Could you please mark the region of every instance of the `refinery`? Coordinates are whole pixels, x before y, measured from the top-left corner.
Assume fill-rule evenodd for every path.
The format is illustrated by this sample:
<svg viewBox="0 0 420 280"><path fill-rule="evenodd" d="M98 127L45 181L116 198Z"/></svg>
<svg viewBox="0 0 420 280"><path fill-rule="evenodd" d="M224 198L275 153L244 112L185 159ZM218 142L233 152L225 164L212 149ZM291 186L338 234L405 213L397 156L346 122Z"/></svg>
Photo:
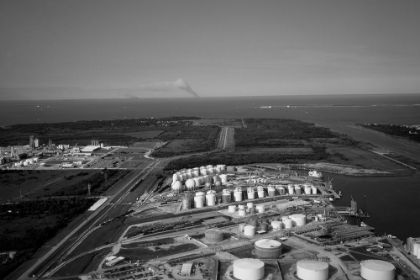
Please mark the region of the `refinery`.
<svg viewBox="0 0 420 280"><path fill-rule="evenodd" d="M117 242L107 246L112 251L105 255L96 270L83 279L191 279L238 280L280 279L303 280L351 279L385 280L390 279L417 279L420 271L420 240L410 238L408 248L403 248L401 243L392 236L376 236L373 228L364 223L352 225L346 222L346 215L366 216L354 200L349 207L336 208L331 202L341 197L333 187L331 181L324 180L321 173L314 170L302 174L279 164L259 164L240 166L228 166L221 164L197 167L175 171L172 175L168 175L164 183L138 197L126 216L126 228ZM44 276L60 276L59 271L74 259L45 272ZM102 226L119 218L103 221ZM174 214L166 219L165 213ZM141 217L144 222L136 223Z"/></svg>

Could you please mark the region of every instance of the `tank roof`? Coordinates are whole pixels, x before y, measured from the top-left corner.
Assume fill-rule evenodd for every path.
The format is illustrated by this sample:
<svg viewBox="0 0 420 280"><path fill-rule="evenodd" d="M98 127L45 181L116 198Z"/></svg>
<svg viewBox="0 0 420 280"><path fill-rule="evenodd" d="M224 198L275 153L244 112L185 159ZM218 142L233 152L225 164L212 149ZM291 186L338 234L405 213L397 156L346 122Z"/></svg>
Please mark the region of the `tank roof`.
<svg viewBox="0 0 420 280"><path fill-rule="evenodd" d="M281 242L274 240L266 239L262 239L255 242L255 245L259 247L268 249L269 248L278 248L282 246Z"/></svg>
<svg viewBox="0 0 420 280"><path fill-rule="evenodd" d="M395 266L392 263L380 260L364 260L366 261L362 261L360 265L371 270L380 271L390 271L395 270Z"/></svg>
<svg viewBox="0 0 420 280"><path fill-rule="evenodd" d="M239 259L234 261L233 264L235 266L239 268L250 269L259 269L263 267L264 267L264 262L258 259L246 258L244 259Z"/></svg>
<svg viewBox="0 0 420 280"><path fill-rule="evenodd" d="M306 260L300 260L297 262L297 266L308 270L312 270L314 271L328 269L328 263L315 260L308 260L304 259Z"/></svg>

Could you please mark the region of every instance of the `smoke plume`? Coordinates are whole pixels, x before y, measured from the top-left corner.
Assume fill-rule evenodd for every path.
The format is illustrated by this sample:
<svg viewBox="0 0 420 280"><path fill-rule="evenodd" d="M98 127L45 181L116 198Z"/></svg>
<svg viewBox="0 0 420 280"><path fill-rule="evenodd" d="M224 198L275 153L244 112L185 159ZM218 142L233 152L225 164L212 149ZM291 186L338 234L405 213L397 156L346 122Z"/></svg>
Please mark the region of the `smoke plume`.
<svg viewBox="0 0 420 280"><path fill-rule="evenodd" d="M174 82L175 87L176 87L189 93L194 97L199 97L198 95L190 86L184 79L181 78Z"/></svg>

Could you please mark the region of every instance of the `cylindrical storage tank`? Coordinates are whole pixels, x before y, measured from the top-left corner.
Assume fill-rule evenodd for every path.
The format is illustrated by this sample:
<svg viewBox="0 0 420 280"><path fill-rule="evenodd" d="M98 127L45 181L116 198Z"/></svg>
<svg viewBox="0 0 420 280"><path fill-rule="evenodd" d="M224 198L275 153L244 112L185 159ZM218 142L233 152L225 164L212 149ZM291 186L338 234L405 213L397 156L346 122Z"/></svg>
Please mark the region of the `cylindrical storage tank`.
<svg viewBox="0 0 420 280"><path fill-rule="evenodd" d="M268 224L266 223L262 223L261 226L261 230L268 232Z"/></svg>
<svg viewBox="0 0 420 280"><path fill-rule="evenodd" d="M305 280L327 280L328 278L328 270L329 266L328 263L315 260L309 260L305 259L303 260L299 260L297 263L297 275L300 279ZM378 278L376 279L381 279L382 280L382 278Z"/></svg>
<svg viewBox="0 0 420 280"><path fill-rule="evenodd" d="M253 208L253 203L252 202L248 202L247 205L248 210L249 209Z"/></svg>
<svg viewBox="0 0 420 280"><path fill-rule="evenodd" d="M248 199L255 199L255 189L251 187L247 189L247 195Z"/></svg>
<svg viewBox="0 0 420 280"><path fill-rule="evenodd" d="M258 189L258 197L260 198L264 198L265 196L264 189L260 188L262 189Z"/></svg>
<svg viewBox="0 0 420 280"><path fill-rule="evenodd" d="M198 192L197 191L196 196L200 196L204 197L205 195L205 193L203 192Z"/></svg>
<svg viewBox="0 0 420 280"><path fill-rule="evenodd" d="M268 186L267 190L268 188L268 196L272 197L275 196L275 188L272 186Z"/></svg>
<svg viewBox="0 0 420 280"><path fill-rule="evenodd" d="M245 205L238 205L238 209L241 210L245 210Z"/></svg>
<svg viewBox="0 0 420 280"><path fill-rule="evenodd" d="M282 222L280 221L273 221L272 220L271 225L273 229L273 230L278 231L276 230L281 230L282 228Z"/></svg>
<svg viewBox="0 0 420 280"><path fill-rule="evenodd" d="M222 196L222 203L230 203L231 201L231 194L229 193L223 193Z"/></svg>
<svg viewBox="0 0 420 280"><path fill-rule="evenodd" d="M177 181L178 181L178 175L177 174L173 174L173 183Z"/></svg>
<svg viewBox="0 0 420 280"><path fill-rule="evenodd" d="M290 215L289 218L295 222L296 226L304 226L306 223L306 216L303 214L292 214L294 215Z"/></svg>
<svg viewBox="0 0 420 280"><path fill-rule="evenodd" d="M208 189L212 188L211 187L211 183L210 182L206 182L205 184L205 188Z"/></svg>
<svg viewBox="0 0 420 280"><path fill-rule="evenodd" d="M212 177L212 182L215 183L218 181L220 181L220 179L219 174L218 176L217 174Z"/></svg>
<svg viewBox="0 0 420 280"><path fill-rule="evenodd" d="M281 219L282 223L283 222L286 220L290 218L287 216L282 216Z"/></svg>
<svg viewBox="0 0 420 280"><path fill-rule="evenodd" d="M180 181L176 181L172 184L171 188L173 191L177 191L178 192L182 190L182 183Z"/></svg>
<svg viewBox="0 0 420 280"><path fill-rule="evenodd" d="M255 234L255 226L250 225L246 225L244 228L244 235L250 237L254 236Z"/></svg>
<svg viewBox="0 0 420 280"><path fill-rule="evenodd" d="M261 205L256 205L256 210L257 208L258 213L264 213L265 211L265 205L259 204Z"/></svg>
<svg viewBox="0 0 420 280"><path fill-rule="evenodd" d="M197 187L200 185L200 181L199 177L194 177L193 179L195 183L195 187L196 185Z"/></svg>
<svg viewBox="0 0 420 280"><path fill-rule="evenodd" d="M267 259L278 259L282 252L282 243L278 241L274 240L266 239L262 239L257 241L256 241L254 245L255 250L255 254L258 258Z"/></svg>
<svg viewBox="0 0 420 280"><path fill-rule="evenodd" d="M186 188L189 190L193 190L195 186L195 181L192 179L188 179L185 183Z"/></svg>
<svg viewBox="0 0 420 280"><path fill-rule="evenodd" d="M194 207L197 208L203 208L204 206L204 196L195 196L194 199Z"/></svg>
<svg viewBox="0 0 420 280"><path fill-rule="evenodd" d="M297 185L295 185L295 193L298 195L302 194L301 193L301 187Z"/></svg>
<svg viewBox="0 0 420 280"><path fill-rule="evenodd" d="M305 188L305 193L306 195L310 195L312 190L310 186L306 185Z"/></svg>
<svg viewBox="0 0 420 280"><path fill-rule="evenodd" d="M246 216L246 212L245 209L239 209L238 211L238 215L241 216Z"/></svg>
<svg viewBox="0 0 420 280"><path fill-rule="evenodd" d="M193 172L193 176L195 177L199 177L200 175L200 170L198 169L194 169Z"/></svg>
<svg viewBox="0 0 420 280"><path fill-rule="evenodd" d="M239 231L242 232L244 231L244 227L247 225L245 223L241 223L240 225L239 223Z"/></svg>
<svg viewBox="0 0 420 280"><path fill-rule="evenodd" d="M218 177L220 177L222 184L226 184L227 182L227 178L229 177L225 174L222 174Z"/></svg>
<svg viewBox="0 0 420 280"><path fill-rule="evenodd" d="M192 200L193 199L189 196L184 196L182 200L182 206L183 210L187 210L191 208Z"/></svg>
<svg viewBox="0 0 420 280"><path fill-rule="evenodd" d="M207 195L212 194L214 194L215 196L216 192L215 190L209 190L208 192L207 190Z"/></svg>
<svg viewBox="0 0 420 280"><path fill-rule="evenodd" d="M202 176L206 176L208 174L207 169L200 169L200 173Z"/></svg>
<svg viewBox="0 0 420 280"><path fill-rule="evenodd" d="M236 206L234 205L230 205L228 206L228 210L231 214L232 213L236 212Z"/></svg>
<svg viewBox="0 0 420 280"><path fill-rule="evenodd" d="M391 263L385 261L379 260L365 260L360 263L361 271L361 276L363 279L370 280L394 280L395 274L395 266Z"/></svg>
<svg viewBox="0 0 420 280"><path fill-rule="evenodd" d="M289 195L295 194L294 193L294 189L293 185L288 185L288 191Z"/></svg>
<svg viewBox="0 0 420 280"><path fill-rule="evenodd" d="M211 243L218 243L223 241L223 232L219 230L215 229L210 229L206 231L205 234L206 241L210 242Z"/></svg>
<svg viewBox="0 0 420 280"><path fill-rule="evenodd" d="M264 276L264 268L265 264L261 260L255 259L240 259L233 261L233 275L236 279L243 280L258 280L263 278Z"/></svg>
<svg viewBox="0 0 420 280"><path fill-rule="evenodd" d="M235 191L234 193L234 197L235 201L240 202L238 201L242 201L242 191Z"/></svg>
<svg viewBox="0 0 420 280"><path fill-rule="evenodd" d="M226 165L222 164L218 165L217 164L217 169L220 171L225 171L226 167Z"/></svg>
<svg viewBox="0 0 420 280"><path fill-rule="evenodd" d="M209 206L214 206L216 201L216 196L213 194L208 194L210 195L206 195L206 205Z"/></svg>
<svg viewBox="0 0 420 280"><path fill-rule="evenodd" d="M293 227L293 221L291 219L287 218L288 219L284 219L283 222L285 226L286 229L289 229Z"/></svg>
<svg viewBox="0 0 420 280"><path fill-rule="evenodd" d="M413 250L412 254L415 258L418 254L419 249L420 251L420 243L414 243L413 246Z"/></svg>
<svg viewBox="0 0 420 280"><path fill-rule="evenodd" d="M203 175L204 182L207 183L207 182L211 183L211 176L209 175L205 175L204 177Z"/></svg>
<svg viewBox="0 0 420 280"><path fill-rule="evenodd" d="M317 188L314 186L311 187L312 191L312 194L315 194L316 196L317 192Z"/></svg>
<svg viewBox="0 0 420 280"><path fill-rule="evenodd" d="M285 195L286 192L284 187L279 187L278 190L280 195Z"/></svg>
<svg viewBox="0 0 420 280"><path fill-rule="evenodd" d="M214 185L216 190L219 191L220 191L220 190L222 186L221 181L216 181Z"/></svg>
<svg viewBox="0 0 420 280"><path fill-rule="evenodd" d="M236 172L236 167L234 166L227 166L226 170L227 168L227 172Z"/></svg>
<svg viewBox="0 0 420 280"><path fill-rule="evenodd" d="M211 168L207 168L207 173L210 174L214 174L214 170L212 166Z"/></svg>

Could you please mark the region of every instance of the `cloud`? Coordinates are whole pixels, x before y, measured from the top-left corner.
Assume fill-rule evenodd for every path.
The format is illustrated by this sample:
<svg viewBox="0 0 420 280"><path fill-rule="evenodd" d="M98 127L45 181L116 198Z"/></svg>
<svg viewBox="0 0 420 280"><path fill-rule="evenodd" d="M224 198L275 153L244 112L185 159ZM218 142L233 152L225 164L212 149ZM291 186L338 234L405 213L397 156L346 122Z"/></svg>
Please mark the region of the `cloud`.
<svg viewBox="0 0 420 280"><path fill-rule="evenodd" d="M191 96L195 97L199 97L199 96L184 79L180 78L174 82L161 82L143 85L140 86L140 89L147 91L164 91L169 92L178 89L182 90L190 94Z"/></svg>

